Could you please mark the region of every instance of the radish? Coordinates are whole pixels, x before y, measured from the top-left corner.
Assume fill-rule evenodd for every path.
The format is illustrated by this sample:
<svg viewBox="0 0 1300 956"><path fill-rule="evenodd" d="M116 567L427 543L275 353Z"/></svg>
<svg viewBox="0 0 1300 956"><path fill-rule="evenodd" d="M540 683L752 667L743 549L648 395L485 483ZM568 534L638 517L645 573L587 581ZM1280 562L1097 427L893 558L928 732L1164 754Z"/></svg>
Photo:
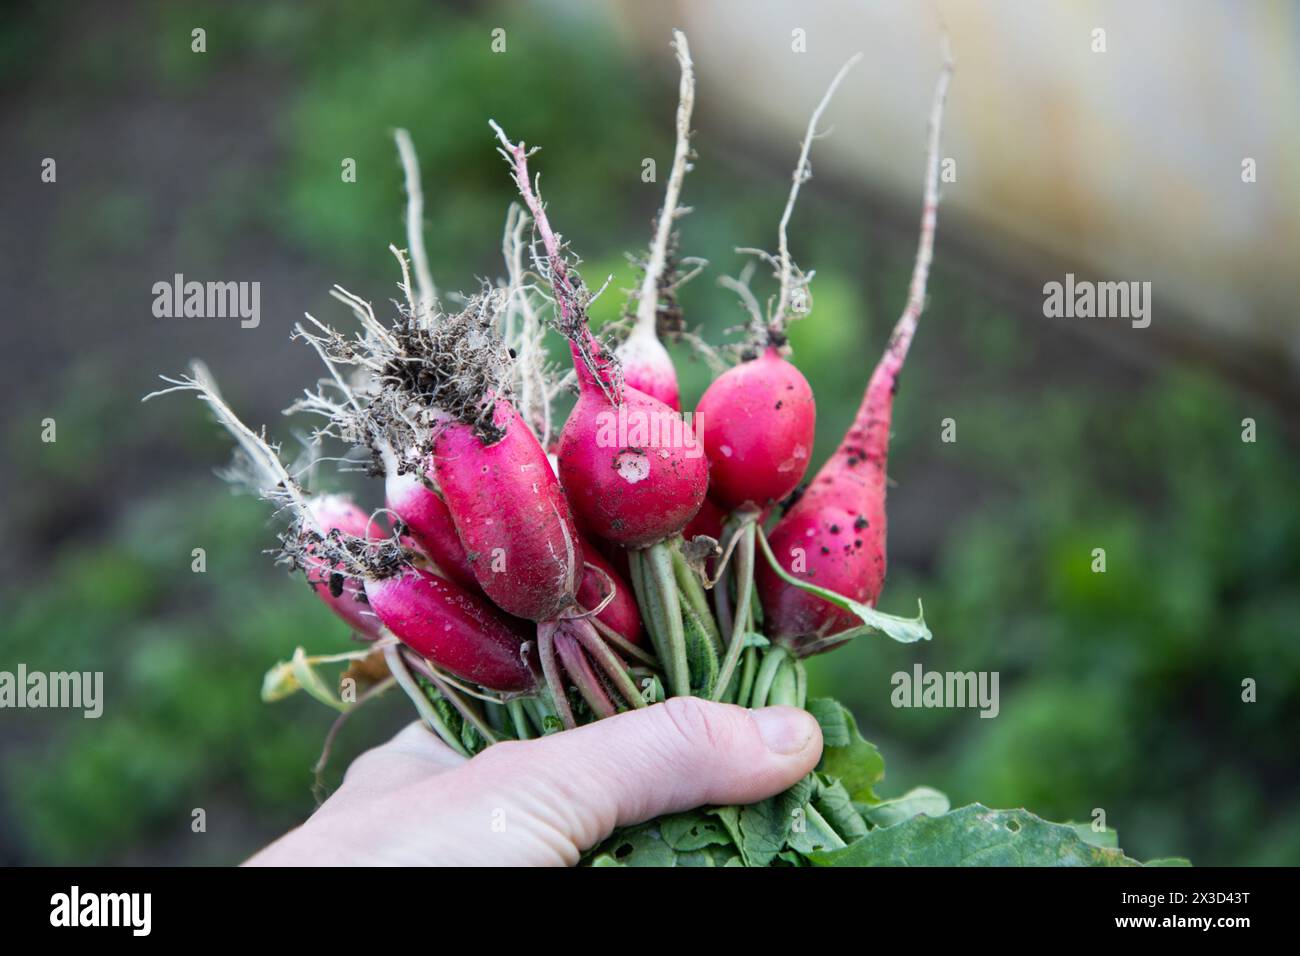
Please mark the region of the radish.
<svg viewBox="0 0 1300 956"><path fill-rule="evenodd" d="M411 474L398 474L389 470L385 481L387 506L401 521L404 531L410 536L414 543L437 567L444 576L462 588L473 591L481 590L446 505L441 496L422 479Z"/></svg>
<svg viewBox="0 0 1300 956"><path fill-rule="evenodd" d="M379 621L368 606L362 589L356 578L345 576L341 562L329 563L319 558L313 563L309 557L305 575L317 596L339 617L347 623L360 635L373 640L380 635ZM336 531L344 535L373 539L379 537L372 519L349 499L341 495L321 495L308 500L307 507L326 535Z"/></svg>
<svg viewBox="0 0 1300 956"><path fill-rule="evenodd" d="M499 126L493 123L517 184L543 240L548 277L555 297L558 329L569 338L580 396L561 434L559 457L560 479L583 525L599 536L629 548L645 548L678 534L701 507L707 487L708 465L697 437L677 412L658 399L621 383L618 362L591 333L586 314L588 295L579 276L568 266L545 212L530 183L525 147L511 143Z"/></svg>
<svg viewBox="0 0 1300 956"><path fill-rule="evenodd" d="M771 551L789 575L874 608L886 574L886 468L893 400L901 371L922 310L933 248L938 198L938 147L943 106L952 67L946 58L934 94L930 123L921 230L907 304L870 379L856 417L838 447L770 536ZM861 624L861 619L848 610L786 582L770 565L760 567L757 580L768 635L803 656L834 645L825 639Z"/></svg>
<svg viewBox="0 0 1300 956"><path fill-rule="evenodd" d="M787 230L802 184L810 178L809 153L822 115L842 80L862 57L858 53L840 68L810 118L793 175L788 198L778 225L778 257L757 253L774 266L780 292L765 319L748 287L748 276L724 282L739 293L751 316L751 349L757 355L719 376L703 394L697 412L703 422L706 449L711 465L710 496L729 512L750 504L762 509L787 497L798 485L808 467L815 433L815 402L807 379L781 354L787 350L785 328L793 313L800 316L808 311L810 274L805 274L794 264L789 248Z"/></svg>
<svg viewBox="0 0 1300 956"><path fill-rule="evenodd" d="M580 396L561 434L559 462L561 480L573 508L593 533L628 548L646 548L681 532L702 506L708 484L708 462L696 440L664 438L651 445L637 440L635 430L662 435L691 435L681 418L661 401L629 387L622 388L622 403L611 401L592 375L579 375ZM632 425L624 437L617 434L620 411Z"/></svg>
<svg viewBox="0 0 1300 956"><path fill-rule="evenodd" d="M759 357L736 366L719 376L703 394L696 413L702 424L705 450L710 463L709 497L729 513L749 503L762 507L781 501L797 488L808 466L814 442L815 404L812 390L802 373L782 357L776 346L767 346Z"/></svg>
<svg viewBox="0 0 1300 956"><path fill-rule="evenodd" d="M512 615L536 621L555 620L574 606L583 571L583 551L566 499L540 444L509 401L497 400L492 421L502 437L489 443L469 424L448 421L435 430L432 468L476 580L493 602Z"/></svg>
<svg viewBox="0 0 1300 956"><path fill-rule="evenodd" d="M405 644L441 668L457 676L499 691L522 692L534 689L537 680L522 653L528 634L521 623L510 619L486 601L427 571L408 567L390 577L365 580L365 593L378 619Z"/></svg>
<svg viewBox="0 0 1300 956"><path fill-rule="evenodd" d="M680 411L680 396L675 368L657 333L660 301L672 295L675 281L667 276L668 255L674 221L683 212L677 206L685 174L689 168L691 116L694 102L694 82L693 67L686 38L680 31L674 31L674 46L681 69L678 106L676 116L676 142L673 162L667 184L664 203L657 220L654 237L637 297L637 306L632 331L616 352L622 367L625 384L662 402L674 411Z"/></svg>

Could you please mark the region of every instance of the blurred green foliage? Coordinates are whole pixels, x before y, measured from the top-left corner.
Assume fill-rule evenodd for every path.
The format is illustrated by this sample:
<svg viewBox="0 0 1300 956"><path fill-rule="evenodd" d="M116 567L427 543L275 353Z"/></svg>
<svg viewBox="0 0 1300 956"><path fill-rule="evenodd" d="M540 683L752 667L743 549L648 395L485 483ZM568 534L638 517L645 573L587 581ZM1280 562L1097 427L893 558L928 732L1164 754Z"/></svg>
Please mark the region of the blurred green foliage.
<svg viewBox="0 0 1300 956"><path fill-rule="evenodd" d="M1300 469L1277 420L1204 376L1172 370L1112 383L1043 367L1040 333L945 268L941 249L928 310L896 406L890 513L952 515L921 544L892 537L894 561L882 608L908 614L920 595L936 639L923 647L861 642L812 661L814 693L840 696L888 758L887 794L930 782L954 798L1087 821L1099 807L1135 856L1185 855L1200 863L1278 863L1300 858L1300 813L1293 739L1300 695L1300 497ZM261 552L274 542L264 506L229 494L203 470L223 460L225 444L192 404L176 398L142 408L88 359L75 378L87 385L55 412L61 432L82 436L30 455L30 436L9 429L6 452L32 528L53 525L126 455L172 456L183 479L113 502L111 522L64 545L39 571L5 584L0 666L105 671L106 707L99 721L59 712L25 712L16 740L10 713L0 760L0 832L22 862L235 862L311 809L311 768L332 715L305 698L264 707L256 696L262 672L300 645L321 652L347 647L345 630ZM146 5L135 36L149 80L178 98L208 91L249 61L278 63L285 86L270 92L281 140L271 169L228 168L177 240L194 256L256 231L326 264L342 285L389 289L396 276L387 243L404 244L400 174L389 131L409 127L424 167L429 251L445 288L473 287L476 275L495 275L509 183L485 122L494 116L513 137L545 145L535 161L559 229L572 238L592 287L614 277L592 313L602 322L617 317L636 272L618 252L644 245L661 186L640 183L641 157L667 158L675 91L666 39L661 73L642 75L600 23L506 7L473 14L414 4L270 4ZM791 330L798 361L818 391L818 459L843 432L906 289L911 244L879 241L815 183L802 198L792 237L798 259L817 268L814 315ZM683 252L708 258L712 268L683 291L685 313L715 344L745 316L711 278L742 267L734 245L772 245L787 178L737 170L702 134L685 199L700 210L682 222ZM929 669L999 671L1002 712L992 721L967 711L893 709L889 676L919 660ZM144 196L110 190L85 198L91 230L67 222L53 232L68 262L138 241L155 214ZM392 696L363 710L344 732L331 772L409 716ZM708 381L707 367L676 346L688 407ZM0 74L22 71L14 32L0 44ZM208 29L209 58L187 54L192 25ZM509 54L490 52L490 29L506 25ZM1240 442L1240 419L1259 419L1259 442ZM192 809L207 810L208 838L190 833ZM21 24L28 45L51 24L34 18ZM1241 703L1241 680L1259 681L1258 703ZM207 549L207 574L191 572L191 548ZM942 418L957 420L957 443L939 442ZM357 159L358 183L340 181L342 158ZM1095 547L1106 548L1107 573L1090 571ZM941 486L917 488L920 474L944 476ZM99 85L116 80L85 59Z"/></svg>

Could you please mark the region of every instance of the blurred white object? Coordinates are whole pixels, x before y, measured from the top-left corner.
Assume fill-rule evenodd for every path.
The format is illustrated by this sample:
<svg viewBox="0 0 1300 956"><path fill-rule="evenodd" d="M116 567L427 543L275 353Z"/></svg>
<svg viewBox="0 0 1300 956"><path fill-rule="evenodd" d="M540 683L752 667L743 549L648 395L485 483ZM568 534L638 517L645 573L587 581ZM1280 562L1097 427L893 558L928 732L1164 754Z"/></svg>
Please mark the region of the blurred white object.
<svg viewBox="0 0 1300 956"><path fill-rule="evenodd" d="M950 31L957 69L944 136L944 155L956 160L956 181L942 186L944 214L1018 258L1026 249L1042 252L1027 259L1045 283L1068 271L1093 279L1152 282L1158 326L1166 304L1170 322L1190 318L1194 328L1160 330L1279 351L1300 363L1300 5L1277 2L1235 4L1202 0L1103 0L1085 5L998 0L930 4L904 0L788 2L777 0L677 0L673 3L627 3L621 11L641 44L671 68L670 29L681 26L690 38L699 77L699 149L708 150L707 125L726 120L754 137L794 149L808 113L839 64L860 49L866 60L846 81L828 118L835 133L817 145L816 165L919 203L928 101L939 64L939 14ZM1243 182L1243 164L1253 159L1255 182Z"/></svg>

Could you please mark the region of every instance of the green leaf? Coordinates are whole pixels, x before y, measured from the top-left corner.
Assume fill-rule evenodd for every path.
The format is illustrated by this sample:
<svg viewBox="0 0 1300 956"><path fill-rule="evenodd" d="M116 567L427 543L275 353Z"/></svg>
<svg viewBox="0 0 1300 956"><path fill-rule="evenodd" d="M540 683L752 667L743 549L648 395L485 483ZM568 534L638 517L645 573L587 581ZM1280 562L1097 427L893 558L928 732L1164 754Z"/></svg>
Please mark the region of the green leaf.
<svg viewBox="0 0 1300 956"><path fill-rule="evenodd" d="M739 850L747 866L766 867L785 848L792 831L796 811L806 805L813 792L815 783L811 773L789 789L774 797L739 808Z"/></svg>
<svg viewBox="0 0 1300 956"><path fill-rule="evenodd" d="M341 712L348 709L336 692L331 689L318 674L303 648L297 647L291 660L292 676L308 694L319 701Z"/></svg>
<svg viewBox="0 0 1300 956"><path fill-rule="evenodd" d="M791 575L779 564L772 552L763 531L759 527L757 536L764 555L775 572L786 583L815 595L842 609L855 614L862 622L862 626L838 633L826 640L838 643L860 636L882 634L902 644L932 639L932 635L924 620L923 607L918 599L918 615L914 619L887 614L869 606Z"/></svg>
<svg viewBox="0 0 1300 956"><path fill-rule="evenodd" d="M1191 867L1192 863L1187 858L1173 857L1167 857L1165 858L1159 858L1147 861L1141 865L1147 867Z"/></svg>
<svg viewBox="0 0 1300 956"><path fill-rule="evenodd" d="M884 827L903 822L920 814L932 817L940 816L949 812L950 806L949 800L941 791L925 786L920 786L912 789L901 796L885 800L873 806L864 809L862 813L873 826Z"/></svg>
<svg viewBox="0 0 1300 956"><path fill-rule="evenodd" d="M810 862L822 866L1140 866L1117 849L1094 846L1083 840L1072 825L1049 823L1023 809L995 810L974 803L938 817L918 816L891 826L877 828L844 850L809 854Z"/></svg>
<svg viewBox="0 0 1300 956"><path fill-rule="evenodd" d="M1091 823L1082 823L1067 821L1065 825L1073 827L1081 838L1086 842L1095 846L1113 848L1119 848L1118 834L1116 830L1109 828L1095 829Z"/></svg>
<svg viewBox="0 0 1300 956"><path fill-rule="evenodd" d="M866 834L868 826L858 811L848 791L839 780L833 780L828 783L822 782L813 803L816 808L842 839L850 843Z"/></svg>
<svg viewBox="0 0 1300 956"><path fill-rule="evenodd" d="M362 660L371 653L371 647L364 650L324 655L307 655L303 647L297 647L291 661L278 663L264 675L260 699L268 703L277 701L289 696L301 689L306 691L315 698L340 711L347 709L347 705L330 688L315 670L319 665Z"/></svg>
<svg viewBox="0 0 1300 956"><path fill-rule="evenodd" d="M712 845L729 846L733 845L733 839L721 821L705 812L699 811L691 811L659 819L659 826L662 837L669 846L680 852L698 851Z"/></svg>
<svg viewBox="0 0 1300 956"><path fill-rule="evenodd" d="M816 813L808 813L809 805L804 805L802 814L792 814L792 819L796 823L792 827L787 842L788 847L800 855L807 856L812 853L842 847L846 842Z"/></svg>
<svg viewBox="0 0 1300 956"><path fill-rule="evenodd" d="M649 823L616 832L600 847L590 861L591 866L664 867L676 866L677 854L662 838L657 824Z"/></svg>
<svg viewBox="0 0 1300 956"><path fill-rule="evenodd" d="M816 698L807 702L806 708L818 721L822 729L824 744L823 754L817 770L825 776L841 782L852 800L876 805L879 801L872 788L885 776L884 761L876 747L862 738L852 714L837 701L829 698Z"/></svg>

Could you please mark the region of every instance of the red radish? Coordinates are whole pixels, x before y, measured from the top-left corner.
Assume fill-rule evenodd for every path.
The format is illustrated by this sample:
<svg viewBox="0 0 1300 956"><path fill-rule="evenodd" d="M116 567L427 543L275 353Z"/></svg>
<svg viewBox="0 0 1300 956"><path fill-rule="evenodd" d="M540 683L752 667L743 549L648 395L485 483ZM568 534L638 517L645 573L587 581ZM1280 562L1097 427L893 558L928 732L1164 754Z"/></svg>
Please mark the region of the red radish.
<svg viewBox="0 0 1300 956"><path fill-rule="evenodd" d="M704 438L705 449L711 465L709 497L729 513L748 503L763 507L784 499L797 487L807 469L814 441L815 405L812 390L802 373L785 359L775 347L768 346L758 358L737 365L718 377L703 394L696 412Z"/></svg>
<svg viewBox="0 0 1300 956"><path fill-rule="evenodd" d="M930 122L924 202L919 243L906 306L873 373L856 416L841 444L769 537L773 554L791 575L874 607L886 574L886 469L893 401L901 371L923 307L937 219L938 144L942 110L952 66L946 60L935 91ZM769 636L798 648L857 625L859 619L816 596L784 583L765 562L756 578ZM820 641L816 649L828 649Z"/></svg>
<svg viewBox="0 0 1300 956"><path fill-rule="evenodd" d="M626 575L617 570L594 546L585 546L584 550L585 560L591 567L587 568L578 595L578 605L587 610L595 609L605 598L611 586L615 588L614 598L595 618L633 644L640 645L644 635L640 612Z"/></svg>
<svg viewBox="0 0 1300 956"><path fill-rule="evenodd" d="M399 475L390 472L386 479L386 505L401 521L417 548L432 560L445 577L467 590L480 591L479 585L446 505L439 494L413 474Z"/></svg>
<svg viewBox="0 0 1300 956"><path fill-rule="evenodd" d="M317 596L339 617L361 634L372 639L379 636L379 622L366 603L358 580L343 575L340 565L330 565L323 558L312 562L309 549L306 576ZM335 531L360 538L377 539L381 537L369 515L343 495L321 495L307 501L307 507L325 534Z"/></svg>
<svg viewBox="0 0 1300 956"><path fill-rule="evenodd" d="M580 391L579 398L561 434L559 457L560 480L581 523L595 534L628 548L644 548L679 534L702 505L708 483L708 465L698 439L678 413L657 399L620 383L617 362L592 335L585 310L587 297L580 278L570 268L529 179L526 148L510 142L498 125L493 124L513 169L515 181L541 235L560 329L569 339Z"/></svg>
<svg viewBox="0 0 1300 956"><path fill-rule="evenodd" d="M392 577L366 580L364 590L376 615L388 629L414 651L450 673L498 691L519 692L533 689L536 682L532 671L521 652L528 635L520 622L510 620L490 603L425 570L407 567Z"/></svg>
<svg viewBox="0 0 1300 956"><path fill-rule="evenodd" d="M708 463L697 441L679 415L659 401L632 388L622 389L623 405L613 404L591 375L579 374L580 397L562 431L559 461L561 480L573 508L595 534L628 548L643 548L679 533L702 506L708 484ZM630 441L638 427L648 435L655 431L660 437L652 443ZM629 424L624 435L619 435L620 411Z"/></svg>
<svg viewBox="0 0 1300 956"><path fill-rule="evenodd" d="M583 551L566 498L539 442L509 401L497 400L492 423L502 434L499 440L487 445L473 426L447 420L435 433L432 468L476 580L493 602L512 615L536 621L554 620L573 607L583 572Z"/></svg>
<svg viewBox="0 0 1300 956"><path fill-rule="evenodd" d="M809 464L815 429L815 404L811 388L802 373L781 356L786 342L786 326L792 314L807 312L809 275L799 270L790 255L787 230L802 184L810 177L808 158L821 116L847 72L862 58L860 53L843 64L810 118L801 146L788 198L778 225L778 257L763 256L774 264L780 285L778 296L765 319L748 284L748 274L725 283L738 292L751 315L751 342L758 356L729 370L712 383L697 406L712 469L710 496L726 510L733 511L749 503L762 509L785 498L798 486Z"/></svg>
<svg viewBox="0 0 1300 956"><path fill-rule="evenodd" d="M673 223L680 213L678 203L685 174L689 167L691 117L694 101L693 65L685 36L679 31L674 31L674 46L681 69L678 106L676 116L676 140L673 163L667 183L664 203L658 217L637 300L635 323L630 334L617 351L625 384L662 402L674 411L681 409L677 378L673 364L657 333L659 304L665 293L671 294L673 279L666 276Z"/></svg>

